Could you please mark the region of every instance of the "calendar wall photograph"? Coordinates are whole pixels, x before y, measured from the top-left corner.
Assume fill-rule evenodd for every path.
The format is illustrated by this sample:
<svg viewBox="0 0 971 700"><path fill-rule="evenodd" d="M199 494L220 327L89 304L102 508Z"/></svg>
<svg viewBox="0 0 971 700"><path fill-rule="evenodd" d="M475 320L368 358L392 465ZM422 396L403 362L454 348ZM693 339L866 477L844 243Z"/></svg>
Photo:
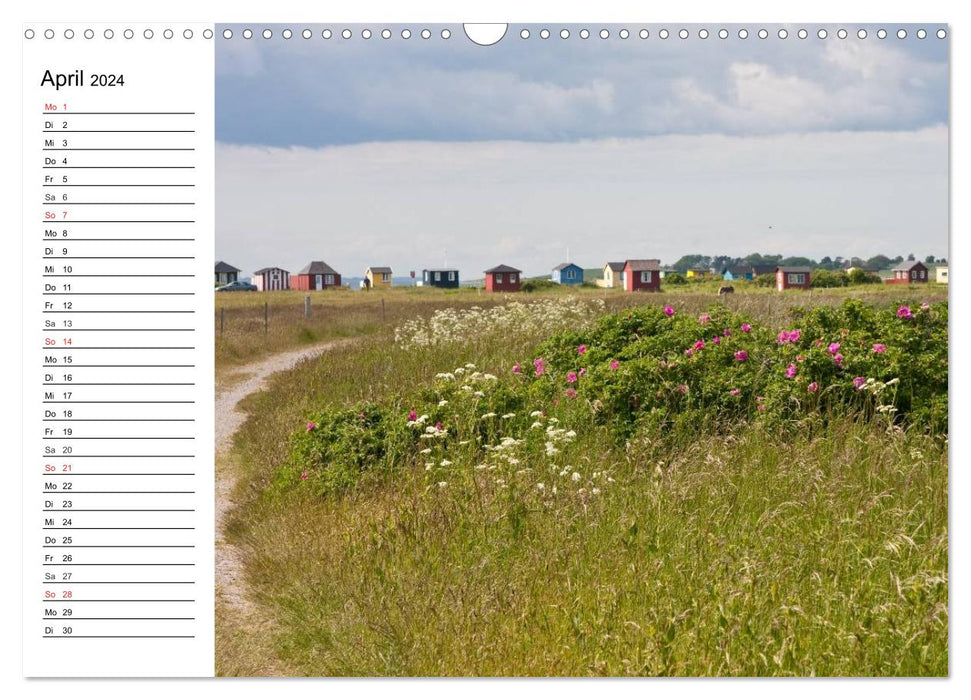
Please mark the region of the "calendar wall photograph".
<svg viewBox="0 0 971 700"><path fill-rule="evenodd" d="M230 502L217 548L217 668L220 673L311 675L936 675L947 669L947 41L912 26L881 39L879 27L754 27L672 27L511 25L497 44L478 46L457 26L311 27L309 39L283 25L246 39L247 25L220 26L216 46L216 251L229 276L248 280L258 292L218 293L217 389L217 429L239 423L229 404L255 389L233 443L216 454Z"/></svg>
<svg viewBox="0 0 971 700"><path fill-rule="evenodd" d="M25 35L24 144L25 238L24 298L24 492L43 512L24 511L24 674L45 675L38 660L52 648L86 648L60 675L279 677L949 677L949 489L950 27L944 23L590 24L301 24L123 25L52 25L32 24Z"/></svg>

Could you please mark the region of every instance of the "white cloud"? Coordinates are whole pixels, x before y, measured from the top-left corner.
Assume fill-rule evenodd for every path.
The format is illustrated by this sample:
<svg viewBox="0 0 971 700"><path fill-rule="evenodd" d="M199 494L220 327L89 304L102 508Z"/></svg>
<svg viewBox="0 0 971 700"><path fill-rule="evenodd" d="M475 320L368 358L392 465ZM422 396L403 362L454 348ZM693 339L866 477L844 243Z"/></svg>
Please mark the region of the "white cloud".
<svg viewBox="0 0 971 700"><path fill-rule="evenodd" d="M596 140L571 143L480 142L472 143L393 142L313 149L217 145L217 256L250 271L269 264L298 269L311 259L323 259L347 275L360 275L368 264L390 264L399 274L448 261L460 267L465 278L479 277L484 268L502 262L542 275L566 257L567 247L577 263L594 268L609 258L658 257L670 262L691 251L740 255L755 251L800 255L947 254L947 128L937 127L908 132L839 132L751 137L711 135Z"/></svg>

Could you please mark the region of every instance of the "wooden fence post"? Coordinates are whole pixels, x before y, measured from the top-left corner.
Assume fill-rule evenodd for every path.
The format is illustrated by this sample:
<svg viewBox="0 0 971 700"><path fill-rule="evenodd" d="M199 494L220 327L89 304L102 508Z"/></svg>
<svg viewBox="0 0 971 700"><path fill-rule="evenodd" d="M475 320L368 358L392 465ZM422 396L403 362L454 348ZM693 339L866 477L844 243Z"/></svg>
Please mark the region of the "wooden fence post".
<svg viewBox="0 0 971 700"><path fill-rule="evenodd" d="M311 301L311 297L307 294L304 301L304 313L305 319L309 319L310 315Z"/></svg>
<svg viewBox="0 0 971 700"><path fill-rule="evenodd" d="M264 311L264 333L267 334L268 332L268 302L265 302Z"/></svg>
<svg viewBox="0 0 971 700"><path fill-rule="evenodd" d="M224 330L225 313L225 309L223 306L220 310L220 335L222 335Z"/></svg>
<svg viewBox="0 0 971 700"><path fill-rule="evenodd" d="M385 300L382 296L381 302L382 312L382 318L383 322L386 322L386 315Z"/></svg>

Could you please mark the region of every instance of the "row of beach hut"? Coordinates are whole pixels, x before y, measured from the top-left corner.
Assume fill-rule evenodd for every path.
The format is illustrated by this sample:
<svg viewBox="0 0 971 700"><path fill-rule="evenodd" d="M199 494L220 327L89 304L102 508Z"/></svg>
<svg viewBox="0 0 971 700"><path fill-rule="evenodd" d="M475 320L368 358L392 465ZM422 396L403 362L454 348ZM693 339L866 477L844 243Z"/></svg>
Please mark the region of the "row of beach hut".
<svg viewBox="0 0 971 700"><path fill-rule="evenodd" d="M323 261L312 261L295 274L278 267L265 267L253 273L251 280L258 290L267 291L292 289L306 291L342 286L342 275ZM606 263L596 284L603 288L619 288L629 291L658 291L663 278L675 270L662 268L658 259L633 259ZM754 266L749 268L727 268L717 276L726 281L750 279L762 274L775 274L777 290L810 289L812 270L807 266ZM522 283L522 271L509 265L501 264L484 271L486 292L518 292ZM454 268L422 269L420 279L412 272L416 285L442 288L457 288L460 284L459 270ZM931 278L927 267L919 261L905 261L893 269L886 283L926 283ZM584 268L568 261L553 268L550 279L557 284L578 285L584 281ZM373 290L392 287L393 270L387 266L367 267L362 285ZM220 260L215 267L215 284L222 285L238 281L241 270ZM688 277L717 277L713 270L697 268L688 271ZM947 283L947 268L943 267L943 283ZM937 268L938 282L942 282L941 268Z"/></svg>
<svg viewBox="0 0 971 700"><path fill-rule="evenodd" d="M268 291L292 289L307 291L342 286L341 274L323 261L313 261L295 274L278 267L266 267L254 272L250 281L261 291ZM604 287L622 287L629 291L660 289L660 261L656 259L640 259L606 264L604 268ZM486 292L518 292L522 283L522 270L505 264L501 264L484 271ZM423 269L417 285L444 288L457 288L460 284L459 270L454 268ZM575 263L562 263L552 270L551 281L562 284L577 285L584 281L584 269ZM371 266L365 270L364 286L376 289L392 287L393 271L388 266ZM218 261L215 267L215 284L223 285L238 281L241 270L223 261Z"/></svg>

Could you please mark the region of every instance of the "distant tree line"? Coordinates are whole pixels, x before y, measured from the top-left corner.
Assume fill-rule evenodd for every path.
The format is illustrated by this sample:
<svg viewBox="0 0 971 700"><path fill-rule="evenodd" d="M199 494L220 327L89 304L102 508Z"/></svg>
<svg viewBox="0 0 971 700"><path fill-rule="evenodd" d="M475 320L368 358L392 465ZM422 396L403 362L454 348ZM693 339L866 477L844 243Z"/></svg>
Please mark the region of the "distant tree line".
<svg viewBox="0 0 971 700"><path fill-rule="evenodd" d="M906 260L911 261L917 260L913 252L905 256L889 257L881 254L865 259L857 257L845 258L841 256L832 257L826 256L819 260L803 257L753 253L741 258L721 255L713 256L698 254L684 255L670 266L678 270L686 270L699 267L712 268L718 271L724 268L763 266L807 266L817 270L844 271L850 268L859 268L871 272L892 267ZM947 264L946 258L937 258L933 255L927 255L923 260L925 264Z"/></svg>

